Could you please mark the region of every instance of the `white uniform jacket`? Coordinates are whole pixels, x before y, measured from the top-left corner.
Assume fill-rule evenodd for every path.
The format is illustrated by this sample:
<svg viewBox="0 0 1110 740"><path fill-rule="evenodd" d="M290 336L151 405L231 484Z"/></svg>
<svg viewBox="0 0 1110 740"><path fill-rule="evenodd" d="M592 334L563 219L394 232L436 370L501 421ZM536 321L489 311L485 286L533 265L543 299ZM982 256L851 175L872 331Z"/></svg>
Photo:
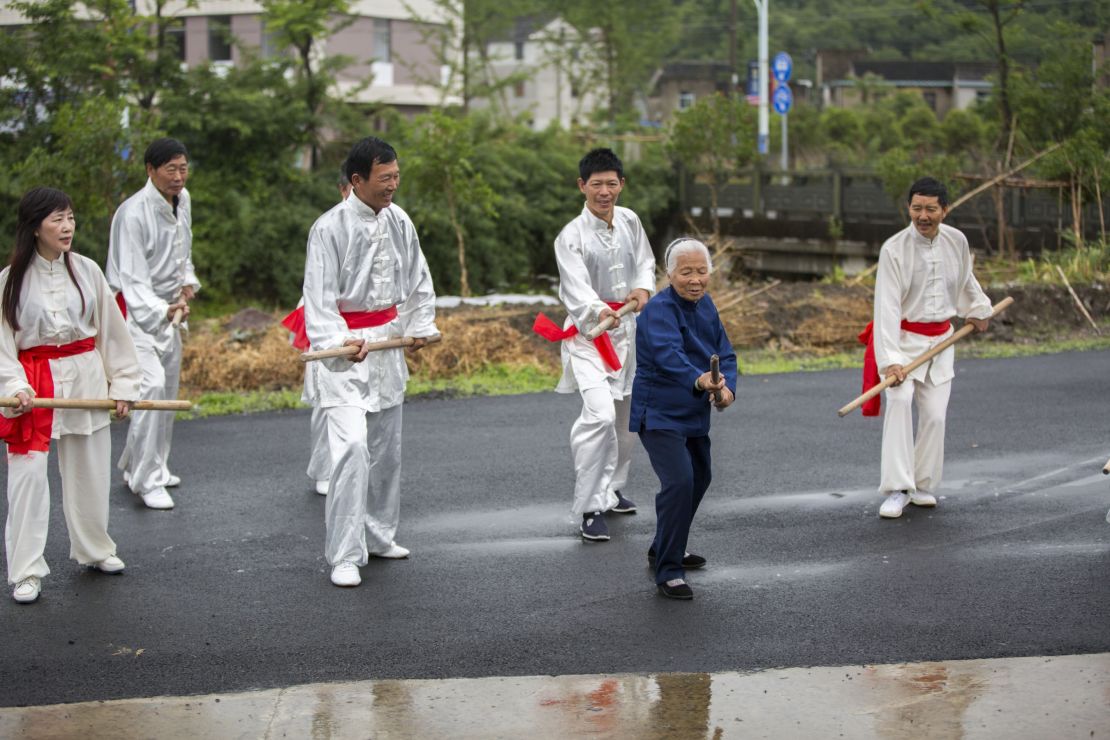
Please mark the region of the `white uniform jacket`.
<svg viewBox="0 0 1110 740"><path fill-rule="evenodd" d="M635 371L635 314L622 317L620 326L609 333L622 368L615 372L605 366L593 344L582 335L595 327L607 302L624 302L632 290L641 289L655 293L655 260L643 226L634 212L624 207L615 206L612 227L584 207L581 214L565 226L555 241L555 252L560 276L559 297L568 314L567 328L572 323L578 327L580 334L562 343L563 376L555 390L565 392L608 384L619 398L630 394Z"/></svg>
<svg viewBox="0 0 1110 740"><path fill-rule="evenodd" d="M176 333L167 316L168 306L177 300L182 288L189 286L196 290L201 289L191 257L192 238L191 200L187 189L179 194L176 215L173 207L148 179L145 186L125 201L117 210L112 220L106 272L108 283L115 292L122 292L127 308L127 322L147 336L160 355L165 353L174 341ZM136 334L136 341L148 341Z"/></svg>
<svg viewBox="0 0 1110 740"><path fill-rule="evenodd" d="M0 315L0 385L5 396L14 396L19 390L35 396L17 356L20 350L42 345L63 345L92 337L96 339L96 351L49 360L56 398L108 398L133 401L139 398L140 369L134 345L107 281L97 263L71 252L70 261L84 296L85 307L62 259L48 261L36 253L24 276L18 318L20 330L14 334L9 323ZM53 411L52 439L64 434L87 435L110 424L109 411L67 410ZM0 289L6 285L11 267L0 272ZM4 409L5 416L12 417L14 409Z"/></svg>
<svg viewBox="0 0 1110 740"><path fill-rule="evenodd" d="M398 336L426 337L439 334L435 324L435 296L430 273L412 221L398 205L391 205L377 213L356 197L350 197L321 216L313 225L308 240L304 285L305 328L313 351L341 347L347 339L379 341ZM362 363L353 363L345 358L325 359L307 381L316 387L305 391L320 407L357 406L371 413L402 404L408 373L402 348L369 353ZM399 316L384 326L350 329L339 312L381 311L396 305Z"/></svg>
<svg viewBox="0 0 1110 740"><path fill-rule="evenodd" d="M991 303L973 274L973 260L963 232L941 223L936 237L931 241L922 236L912 224L885 242L881 250L876 278L873 326L876 362L880 373L891 364L906 365L919 355L951 335L952 331L933 338L901 330L901 321L922 322L941 322L957 317L984 319L992 315ZM952 380L954 351L951 347L909 375L916 380L922 380L928 375L935 385Z"/></svg>

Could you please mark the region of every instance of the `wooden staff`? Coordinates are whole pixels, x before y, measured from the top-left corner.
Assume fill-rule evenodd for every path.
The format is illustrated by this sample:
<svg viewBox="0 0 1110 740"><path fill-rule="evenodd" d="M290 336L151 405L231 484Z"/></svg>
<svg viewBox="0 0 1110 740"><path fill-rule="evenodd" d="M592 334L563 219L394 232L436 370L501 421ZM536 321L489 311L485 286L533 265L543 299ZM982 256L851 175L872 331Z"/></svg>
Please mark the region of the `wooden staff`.
<svg viewBox="0 0 1110 740"><path fill-rule="evenodd" d="M718 383L720 379L719 356L715 354L710 357L710 366L711 378L714 383ZM722 402L723 398L721 391L715 390L713 394L715 400L718 404ZM717 411L722 411L723 407L717 406Z"/></svg>
<svg viewBox="0 0 1110 740"><path fill-rule="evenodd" d="M353 356L359 354L360 348L355 345L346 345L341 347L313 352L308 352L301 354L301 361L307 362L337 357ZM411 337L395 337L390 339L369 344L369 352L379 351L388 349L412 346L417 339ZM426 344L434 344L442 341L442 335L425 336Z"/></svg>
<svg viewBox="0 0 1110 740"><path fill-rule="evenodd" d="M180 308L176 310L171 318L171 324L174 328L178 328L181 324L184 318L184 309ZM183 295L179 293L177 300L180 301Z"/></svg>
<svg viewBox="0 0 1110 740"><path fill-rule="evenodd" d="M615 317L609 316L602 320L591 330L585 336L587 340L594 340L613 327L617 320L631 312L635 311L638 306L638 299L631 298L615 313Z"/></svg>
<svg viewBox="0 0 1110 740"><path fill-rule="evenodd" d="M1103 468L1102 470L1103 474L1110 475L1110 460L1108 460L1106 464Z"/></svg>
<svg viewBox="0 0 1110 740"><path fill-rule="evenodd" d="M975 331L975 327L969 322L949 337L916 358L903 368L904 372L907 376L915 369L927 362L947 348ZM893 384L898 379L893 374L887 377L838 411L838 415L842 417L855 410ZM992 319L1014 303L1012 297L1007 296L992 308Z"/></svg>
<svg viewBox="0 0 1110 740"><path fill-rule="evenodd" d="M36 398L31 398L31 408L68 409L95 410L115 410L117 401L108 399ZM178 411L192 410L192 402L185 400L169 400L161 401L139 400L131 403L131 410ZM19 399L12 397L0 397L0 407L16 408L20 406Z"/></svg>

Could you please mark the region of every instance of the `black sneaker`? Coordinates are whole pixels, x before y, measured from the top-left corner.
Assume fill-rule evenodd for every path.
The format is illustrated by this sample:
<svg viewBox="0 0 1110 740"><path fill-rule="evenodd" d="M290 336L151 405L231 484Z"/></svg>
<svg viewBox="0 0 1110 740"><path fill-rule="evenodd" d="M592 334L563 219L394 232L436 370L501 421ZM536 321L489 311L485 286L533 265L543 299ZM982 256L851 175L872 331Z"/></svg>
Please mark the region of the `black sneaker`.
<svg viewBox="0 0 1110 740"><path fill-rule="evenodd" d="M610 537L603 513L599 512L588 513L583 515L583 520L580 529L581 536L585 539L592 541L608 541Z"/></svg>
<svg viewBox="0 0 1110 740"><path fill-rule="evenodd" d="M634 514L638 511L636 505L630 500L624 497L619 490L614 492L618 500L616 505L610 510L615 513L626 514Z"/></svg>
<svg viewBox="0 0 1110 740"><path fill-rule="evenodd" d="M684 569L699 569L705 567L707 563L707 559L702 556L686 552L681 563ZM654 566L656 559L656 554L653 548L649 548L647 556L650 564Z"/></svg>
<svg viewBox="0 0 1110 740"><path fill-rule="evenodd" d="M693 599L693 592L690 586L682 579L675 579L662 584L658 584L658 589L661 594L668 598L682 600L689 600Z"/></svg>

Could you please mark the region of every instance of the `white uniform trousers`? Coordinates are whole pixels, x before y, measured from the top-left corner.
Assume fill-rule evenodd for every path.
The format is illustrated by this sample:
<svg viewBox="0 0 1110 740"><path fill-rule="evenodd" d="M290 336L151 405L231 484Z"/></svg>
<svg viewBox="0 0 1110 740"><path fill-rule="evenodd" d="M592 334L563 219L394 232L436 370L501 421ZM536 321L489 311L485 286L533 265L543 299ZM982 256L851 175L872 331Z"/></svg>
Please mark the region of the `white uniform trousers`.
<svg viewBox="0 0 1110 740"><path fill-rule="evenodd" d="M582 412L571 428L570 442L576 473L575 491L572 512L576 515L599 511L607 511L617 504L616 490L621 490L627 482L632 452L637 436L628 430L631 402L631 397L615 400L608 385L580 390L583 402Z"/></svg>
<svg viewBox="0 0 1110 740"><path fill-rule="evenodd" d="M154 411L132 411L126 443L117 467L124 472L132 491L141 495L165 486L169 479L170 473L167 465L171 447L174 413ZM182 344L178 334L166 354L160 356L148 342L136 341L136 349L142 371L140 394L142 400L177 400L180 379Z"/></svg>
<svg viewBox="0 0 1110 740"><path fill-rule="evenodd" d="M367 412L359 407L344 406L324 408L331 456L331 475L325 511L326 534L325 553L327 561L333 566L343 561L351 561L361 566L367 564L369 554L386 552L392 545L399 521L400 505L402 406L398 405L378 412Z"/></svg>
<svg viewBox="0 0 1110 740"><path fill-rule="evenodd" d="M310 459L307 470L307 476L316 481L328 481L331 477L331 450L328 443L327 422L325 409L313 405L310 420Z"/></svg>
<svg viewBox="0 0 1110 740"><path fill-rule="evenodd" d="M62 485L63 510L70 540L70 557L84 565L93 564L116 554L116 545L108 535L111 438L109 428L105 426L89 435L63 435L56 441ZM47 475L48 452L34 451L27 454L8 454L8 476L7 485L8 507L5 535L8 583L13 584L31 576L43 577L51 572L43 557L48 534L50 497Z"/></svg>
<svg viewBox="0 0 1110 740"><path fill-rule="evenodd" d="M951 380L935 386L928 373L922 381L909 379L900 385L886 389L883 427L880 492L915 491L935 492L942 481L946 412L951 390ZM912 426L912 405L917 406L918 416L916 441Z"/></svg>

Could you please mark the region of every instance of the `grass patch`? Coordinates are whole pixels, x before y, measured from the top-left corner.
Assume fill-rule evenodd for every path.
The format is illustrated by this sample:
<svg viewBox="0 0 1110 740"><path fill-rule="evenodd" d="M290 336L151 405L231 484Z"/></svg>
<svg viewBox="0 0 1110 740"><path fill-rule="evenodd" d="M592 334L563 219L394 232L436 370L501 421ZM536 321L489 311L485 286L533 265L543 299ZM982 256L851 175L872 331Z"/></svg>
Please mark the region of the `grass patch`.
<svg viewBox="0 0 1110 740"><path fill-rule="evenodd" d="M820 356L785 356L781 353L765 351L741 352L739 356L742 373L746 375L762 375L792 372L810 372L828 370L862 368L863 350L862 346L858 351ZM1110 336L1053 341L1027 342L974 342L955 345L957 358L995 359L1033 356L1065 352L1110 350Z"/></svg>

